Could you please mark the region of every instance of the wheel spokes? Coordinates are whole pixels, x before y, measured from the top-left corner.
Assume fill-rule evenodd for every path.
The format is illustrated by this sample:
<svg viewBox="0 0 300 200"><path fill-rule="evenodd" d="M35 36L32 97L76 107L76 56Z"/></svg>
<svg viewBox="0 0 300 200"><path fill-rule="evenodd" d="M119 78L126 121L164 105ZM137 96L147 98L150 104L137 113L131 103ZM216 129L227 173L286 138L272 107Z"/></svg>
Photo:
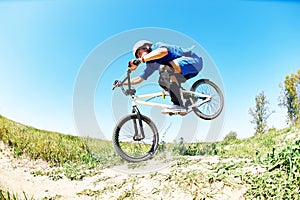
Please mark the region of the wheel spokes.
<svg viewBox="0 0 300 200"><path fill-rule="evenodd" d="M136 122L137 129L134 128L135 124L131 120L125 123L124 123L120 130L119 135L119 141L120 147L124 153L131 157L142 157L146 155L151 151L153 142L153 137L154 137L151 129L148 124L143 121L142 122L145 136L146 137L141 140L134 140L135 132L136 129L139 132L140 135L140 128L137 120ZM132 130L130 132L126 131L128 130Z"/></svg>

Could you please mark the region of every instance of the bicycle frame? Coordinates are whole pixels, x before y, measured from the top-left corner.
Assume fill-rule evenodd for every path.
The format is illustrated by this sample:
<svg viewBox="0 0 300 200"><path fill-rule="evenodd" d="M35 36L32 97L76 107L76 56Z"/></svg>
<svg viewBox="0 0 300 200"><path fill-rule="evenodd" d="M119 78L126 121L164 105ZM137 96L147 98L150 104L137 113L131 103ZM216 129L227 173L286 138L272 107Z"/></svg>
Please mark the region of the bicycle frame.
<svg viewBox="0 0 300 200"><path fill-rule="evenodd" d="M158 97L168 96L170 95L166 94L163 90L163 92L154 93L139 95L138 96L132 95L132 106L136 106L139 105L156 107L165 108L169 108L173 105L159 103L144 101L140 100L143 99L150 99ZM181 94L185 93L197 96L199 98L203 98L204 100L200 102L196 102L196 103L190 105L189 108L196 106L199 106L211 100L211 96L196 92L190 91L186 91L181 89Z"/></svg>
<svg viewBox="0 0 300 200"><path fill-rule="evenodd" d="M140 99L150 99L162 96L170 96L164 92L165 91L161 92L146 94L135 96L136 90L131 87L130 76L131 71L127 70L127 77L122 81L120 86L122 90L125 95L131 95L132 101L132 106L137 108L137 105L149 106L156 107L165 108L169 108L173 105L144 101ZM199 98L203 99L202 101L198 101L188 106L188 114L192 109L190 108L195 107L197 107L211 100L213 98L210 96L205 94L192 91L186 91L180 88L180 92L183 97L184 93L196 96ZM125 81L129 81L127 82L128 86L127 90L124 89L123 84Z"/></svg>

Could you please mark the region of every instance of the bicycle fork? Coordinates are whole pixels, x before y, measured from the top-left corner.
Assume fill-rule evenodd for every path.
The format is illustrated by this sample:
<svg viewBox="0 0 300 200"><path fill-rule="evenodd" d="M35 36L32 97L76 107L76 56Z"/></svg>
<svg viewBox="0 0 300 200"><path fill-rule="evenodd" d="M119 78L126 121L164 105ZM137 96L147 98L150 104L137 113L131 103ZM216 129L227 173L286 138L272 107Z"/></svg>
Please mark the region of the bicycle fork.
<svg viewBox="0 0 300 200"><path fill-rule="evenodd" d="M142 116L139 110L136 105L134 105L132 111L132 113L136 113L137 115L137 119L133 119L134 127L135 134L134 135L133 140L136 141L140 141L145 138L145 137L142 121ZM138 121L138 125L137 123L137 120L139 120Z"/></svg>

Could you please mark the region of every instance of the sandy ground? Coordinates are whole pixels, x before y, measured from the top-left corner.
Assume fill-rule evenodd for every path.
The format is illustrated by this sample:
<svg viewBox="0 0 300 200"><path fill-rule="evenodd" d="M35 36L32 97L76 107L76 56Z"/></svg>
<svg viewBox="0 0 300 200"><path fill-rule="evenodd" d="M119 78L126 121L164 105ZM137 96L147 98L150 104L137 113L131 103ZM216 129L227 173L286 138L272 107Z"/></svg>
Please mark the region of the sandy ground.
<svg viewBox="0 0 300 200"><path fill-rule="evenodd" d="M40 160L34 161L25 158L19 159L13 158L8 148L0 141L0 188L10 191L14 194L18 194L18 197L23 198L25 193L27 198L42 199L123 199L127 197L129 199L193 199L198 194L192 194L188 190L198 191L193 187L197 187L197 183L186 188L178 188L180 185L180 173L200 168L204 170L208 170L209 164L219 162L218 157L195 157L192 159L199 159L199 162L195 162L189 166L177 167L173 165L167 166L157 172L133 174L123 173L115 169L105 169L96 175L91 177L86 177L79 181L72 181L66 178L62 178L56 181L46 176L34 176L31 171L38 171L49 170L50 168L45 162ZM199 188L199 194L208 196L205 199L244 199L244 194L247 188L243 184L238 184L239 180L238 180L235 188L221 181L216 182L212 184L207 184L207 187ZM198 196L200 200L202 196Z"/></svg>

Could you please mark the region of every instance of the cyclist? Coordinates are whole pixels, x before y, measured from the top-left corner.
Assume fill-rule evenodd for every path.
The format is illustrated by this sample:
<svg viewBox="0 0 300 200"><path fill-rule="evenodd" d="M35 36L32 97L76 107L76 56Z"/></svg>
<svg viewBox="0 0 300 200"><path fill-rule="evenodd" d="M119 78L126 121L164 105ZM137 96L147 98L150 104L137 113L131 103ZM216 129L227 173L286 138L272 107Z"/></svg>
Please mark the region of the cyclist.
<svg viewBox="0 0 300 200"><path fill-rule="evenodd" d="M167 109L162 110L162 113L166 114L171 113L177 113L184 114L188 111L184 108L180 93L180 84L184 82L188 79L195 77L201 70L203 65L202 58L197 55L190 49L185 49L178 46L166 44L160 42L153 44L152 42L145 40L141 40L136 43L133 47L133 52L135 59L129 61L129 70L133 71L137 68L140 63L146 63L146 67L142 73L138 76L132 79L131 82L132 85L138 84L147 79L154 71L159 70L160 75L159 80L160 86L169 91L170 96L172 101L174 105Z"/></svg>

